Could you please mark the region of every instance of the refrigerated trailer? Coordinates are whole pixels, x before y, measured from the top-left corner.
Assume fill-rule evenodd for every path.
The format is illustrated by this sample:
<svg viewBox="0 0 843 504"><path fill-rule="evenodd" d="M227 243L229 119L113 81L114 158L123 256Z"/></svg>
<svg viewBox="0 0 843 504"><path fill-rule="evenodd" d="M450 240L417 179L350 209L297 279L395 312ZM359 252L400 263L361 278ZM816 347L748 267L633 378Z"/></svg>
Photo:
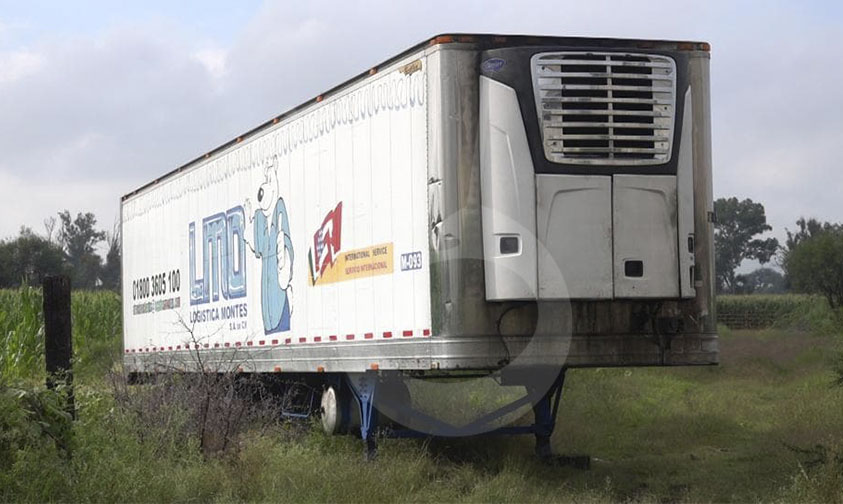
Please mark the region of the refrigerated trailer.
<svg viewBox="0 0 843 504"><path fill-rule="evenodd" d="M546 439L549 418L543 411L561 386L564 370L574 367L708 365L719 360L714 300L708 44L700 42L533 36L440 35L417 45L122 197L124 365L133 375L179 370L207 371L234 363L241 373L289 373L324 385L323 410L327 430L335 430L343 409L339 395L355 396L365 438L372 433L371 402L384 376L442 377L500 372L504 382L538 390L530 400L545 423L529 430ZM543 389L529 380L547 368L553 377Z"/></svg>

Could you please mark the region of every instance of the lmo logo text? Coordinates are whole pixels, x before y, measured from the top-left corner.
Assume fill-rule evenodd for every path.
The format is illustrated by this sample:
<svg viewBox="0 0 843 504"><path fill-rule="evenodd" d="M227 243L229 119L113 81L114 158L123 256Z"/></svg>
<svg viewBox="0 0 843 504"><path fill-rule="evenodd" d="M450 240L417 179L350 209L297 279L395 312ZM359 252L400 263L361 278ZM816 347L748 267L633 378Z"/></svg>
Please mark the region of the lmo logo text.
<svg viewBox="0 0 843 504"><path fill-rule="evenodd" d="M196 250L196 222L189 223L189 262L190 284L190 305L196 305L219 301L221 295L225 299L234 299L246 296L246 249L244 240L245 214L243 207L238 205L223 213L218 213L202 219L201 228L201 252ZM197 277L197 253L201 261L201 277Z"/></svg>

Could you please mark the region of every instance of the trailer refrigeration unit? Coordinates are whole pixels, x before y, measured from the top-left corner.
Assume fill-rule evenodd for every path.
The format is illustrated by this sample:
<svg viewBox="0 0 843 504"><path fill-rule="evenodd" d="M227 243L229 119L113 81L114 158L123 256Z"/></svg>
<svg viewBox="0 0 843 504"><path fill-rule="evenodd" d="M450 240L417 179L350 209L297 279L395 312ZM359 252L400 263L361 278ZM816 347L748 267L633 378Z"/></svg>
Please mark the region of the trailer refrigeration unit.
<svg viewBox="0 0 843 504"><path fill-rule="evenodd" d="M241 373L279 373L319 385L324 429L332 433L354 422L370 446L379 408L413 431L464 436L494 429L536 434L538 452L547 453L565 370L574 367L707 365L719 361L714 302L708 44L697 42L484 35L441 35L416 46L215 149L122 198L124 361L127 372L138 375L174 370L209 372L233 365ZM524 395L468 424L454 425L415 409L405 380L442 382L487 374ZM508 428L493 423L507 414L532 406L536 417L534 425Z"/></svg>

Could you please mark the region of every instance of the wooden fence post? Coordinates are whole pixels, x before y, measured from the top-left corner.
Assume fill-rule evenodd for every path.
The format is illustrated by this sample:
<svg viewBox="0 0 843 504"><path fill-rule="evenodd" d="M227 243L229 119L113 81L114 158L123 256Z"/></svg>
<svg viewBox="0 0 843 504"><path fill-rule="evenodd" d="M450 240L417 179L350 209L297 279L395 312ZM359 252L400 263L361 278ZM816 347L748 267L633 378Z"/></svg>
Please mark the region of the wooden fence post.
<svg viewBox="0 0 843 504"><path fill-rule="evenodd" d="M43 282L43 305L45 340L45 354L48 388L55 388L59 380L63 381L67 389L67 410L75 420L76 414L73 390L72 369L71 298L71 286L70 277L63 275L46 277Z"/></svg>

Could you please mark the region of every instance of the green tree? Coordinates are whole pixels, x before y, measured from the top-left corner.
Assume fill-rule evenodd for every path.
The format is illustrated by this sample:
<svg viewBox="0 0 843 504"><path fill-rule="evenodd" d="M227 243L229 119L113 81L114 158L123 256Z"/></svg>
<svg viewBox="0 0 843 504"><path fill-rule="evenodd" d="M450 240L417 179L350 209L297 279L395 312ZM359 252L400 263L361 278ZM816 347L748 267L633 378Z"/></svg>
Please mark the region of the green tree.
<svg viewBox="0 0 843 504"><path fill-rule="evenodd" d="M780 252L780 262L785 270L785 279L786 287L790 288L792 284L791 278L787 271L786 265L789 254L801 243L825 231L843 230L843 225L829 222L822 222L814 218L807 219L801 216L796 222L797 228L794 232L786 228L787 237L785 245Z"/></svg>
<svg viewBox="0 0 843 504"><path fill-rule="evenodd" d="M814 232L811 236L801 240L794 245L793 249L787 252L784 265L793 288L802 292L820 294L824 296L833 310L843 306L843 227L835 224L828 228Z"/></svg>
<svg viewBox="0 0 843 504"><path fill-rule="evenodd" d="M784 251L786 253L795 249L798 244L825 231L839 230L843 229L843 224L839 224L827 222L821 222L814 218L807 219L800 217L796 222L798 230L792 232L786 228L787 237Z"/></svg>
<svg viewBox="0 0 843 504"><path fill-rule="evenodd" d="M717 285L719 292L735 292L735 270L745 259L755 259L761 264L767 263L780 247L776 238L761 239L755 237L773 229L767 224L764 206L749 199L741 200L733 198L721 198L715 201L715 210L717 217L717 223L715 227L715 254Z"/></svg>
<svg viewBox="0 0 843 504"><path fill-rule="evenodd" d="M771 268L761 267L747 274L740 274L735 276L735 293L742 294L776 294L786 292L785 278L781 273Z"/></svg>
<svg viewBox="0 0 843 504"><path fill-rule="evenodd" d="M40 285L45 276L67 273L67 267L64 254L60 246L36 234L30 228L22 227L17 238L12 239L0 240L0 288L16 287L22 284L35 285Z"/></svg>
<svg viewBox="0 0 843 504"><path fill-rule="evenodd" d="M106 236L108 247L105 263L102 269L101 276L102 284L105 288L117 291L120 287L121 283L121 238L119 225L115 224L113 231Z"/></svg>
<svg viewBox="0 0 843 504"><path fill-rule="evenodd" d="M95 253L96 246L106 238L105 232L96 230L96 217L91 212L78 214L73 220L68 210L59 213L60 225L58 240L64 250L71 268L72 283L75 288L90 289L97 286L102 268L102 258Z"/></svg>

